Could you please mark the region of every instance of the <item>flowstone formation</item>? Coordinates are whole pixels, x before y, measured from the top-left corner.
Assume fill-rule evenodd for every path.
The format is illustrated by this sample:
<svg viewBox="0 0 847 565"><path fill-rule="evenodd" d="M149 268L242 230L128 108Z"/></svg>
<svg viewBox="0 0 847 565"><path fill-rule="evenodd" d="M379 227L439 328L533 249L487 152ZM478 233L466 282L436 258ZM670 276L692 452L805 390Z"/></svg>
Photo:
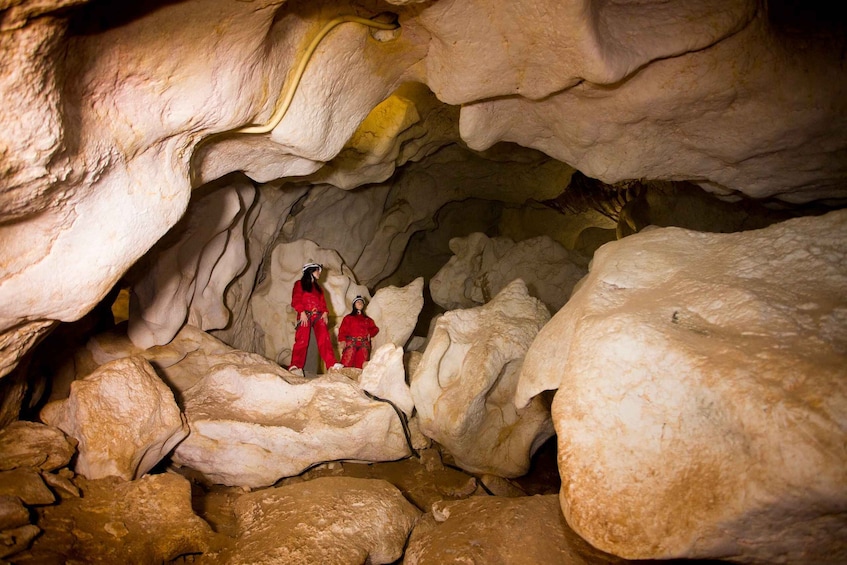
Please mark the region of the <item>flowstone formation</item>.
<svg viewBox="0 0 847 565"><path fill-rule="evenodd" d="M759 230L734 234L705 234L674 228L653 229L602 247L594 257L591 272L565 307L543 328L525 356L517 398L518 406L543 389L558 389L551 412L558 437L562 508L570 526L597 548L632 559L723 558L747 562L839 563L847 558L844 530L847 513L847 450L845 440L847 400L847 210L821 216L791 220Z"/></svg>

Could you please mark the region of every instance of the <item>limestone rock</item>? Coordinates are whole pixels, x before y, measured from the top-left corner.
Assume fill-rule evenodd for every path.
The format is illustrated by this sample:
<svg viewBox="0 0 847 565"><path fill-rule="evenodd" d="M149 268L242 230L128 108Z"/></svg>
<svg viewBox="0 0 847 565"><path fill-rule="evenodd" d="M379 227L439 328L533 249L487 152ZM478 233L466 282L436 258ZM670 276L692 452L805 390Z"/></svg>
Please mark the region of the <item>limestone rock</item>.
<svg viewBox="0 0 847 565"><path fill-rule="evenodd" d="M54 321L74 321L98 303L137 260L178 222L187 208L192 189L235 171L245 171L258 181L310 174L338 155L372 110L405 83L424 82L438 99L460 108L460 138L477 151L505 140L533 148L607 182L633 178L695 179L710 190L800 201L843 196L845 175L845 82L840 53L841 29L810 29L751 0L656 3L591 2L578 4L550 0L504 4L495 0L443 0L430 4L396 3L403 29L389 40L353 23L337 28L319 48L284 119L267 134L208 137L268 119L313 32L334 10L330 7L305 16L286 3L271 3L256 11L251 3L216 1L199 11L195 2L175 2L125 18L95 3L71 1L5 3L0 48L7 63L0 71L4 168L0 186L4 272L0 281L0 373L6 374ZM367 246L352 266L362 284L371 285L394 272L411 234L430 222L442 203L492 189L462 173L433 189L449 154L463 153L450 164L466 162L472 153L455 145L430 155L411 180L397 179ZM410 131L411 109L376 144L354 143L349 148L373 151L359 160L383 174L408 157L396 152L398 138L440 138L441 128L427 126L427 133ZM526 185L515 172L491 183ZM426 151L426 141L411 144L409 152ZM524 188L520 201L540 195ZM224 20L228 24L213 35L206 33ZM364 179L344 179L345 186Z"/></svg>
<svg viewBox="0 0 847 565"><path fill-rule="evenodd" d="M77 449L58 428L34 422L22 421L17 421L0 430L0 470L8 470L26 466L37 467L45 471L51 471L67 465L75 453Z"/></svg>
<svg viewBox="0 0 847 565"><path fill-rule="evenodd" d="M78 487L71 481L74 477L73 472L68 469L63 469L58 473L43 472L41 475L43 480L52 490L62 498L73 497L79 497L81 493Z"/></svg>
<svg viewBox="0 0 847 565"><path fill-rule="evenodd" d="M508 285L487 305L471 309L451 311L439 318L422 358L411 379L411 389L422 431L450 451L459 465L466 470L510 477L522 475L528 470L532 452L553 434L548 408L540 398L535 398L529 406L519 409L513 404L519 371L526 351L540 329L549 319L549 314L541 302L529 296L524 282L517 280Z"/></svg>
<svg viewBox="0 0 847 565"><path fill-rule="evenodd" d="M5 494L0 497L0 531L25 525L30 524L30 517L29 512L17 495Z"/></svg>
<svg viewBox="0 0 847 565"><path fill-rule="evenodd" d="M189 433L171 390L162 382L148 361L135 356L116 360L101 366L85 379L73 381L69 399L50 403L42 409L41 419L50 425L54 425L79 442L79 452L74 471L90 479L115 475L130 480L144 475L172 450Z"/></svg>
<svg viewBox="0 0 847 565"><path fill-rule="evenodd" d="M33 468L20 468L13 470L0 472L0 496L14 496L22 500L24 504L30 506L51 504L55 502L55 496L45 483L38 471Z"/></svg>
<svg viewBox="0 0 847 565"><path fill-rule="evenodd" d="M21 527L0 531L0 558L7 557L26 549L41 531L41 529L34 525L28 524Z"/></svg>
<svg viewBox="0 0 847 565"><path fill-rule="evenodd" d="M837 563L847 560L844 532L847 503L847 453L844 424L847 409L847 210L821 216L791 220L760 230L731 234L706 234L674 228L652 229L604 246L595 255L591 272L569 302L538 335L524 361L518 403L545 389L558 388L552 411L558 438L562 507L571 527L600 549L630 558L645 559L730 557L743 562Z"/></svg>
<svg viewBox="0 0 847 565"><path fill-rule="evenodd" d="M433 565L445 563L506 563L516 565L557 565L565 563L575 565L618 564L626 561L593 548L569 528L561 513L556 494L514 498L477 496L465 500L436 502L433 506L432 514L425 515L413 531L403 561L404 565Z"/></svg>
<svg viewBox="0 0 847 565"><path fill-rule="evenodd" d="M426 81L442 101L462 105L459 130L471 149L483 149L503 139L541 150L595 178L611 183L634 178L709 179L702 184L716 191L736 190L758 198L776 195L804 202L843 190L820 174L822 170L845 171L834 152L826 155L827 142L843 149L845 111L838 110L829 124L817 121L822 108L841 107L847 81L832 82L839 62L821 43L798 59L796 51L810 36L782 31L800 23L789 14L763 14L748 0L694 3L676 2L667 5L590 3L590 9L548 0L531 10L513 10L492 0L477 2L478 18L472 37L459 21L468 8L460 1L440 2L422 14L424 25L439 39L428 53L428 62L442 71ZM541 37L515 42L522 29L545 29ZM517 60L532 60L531 66L513 63ZM503 73L507 59L513 72ZM557 26L544 26L547 20L559 22ZM841 35L834 25L828 34Z"/></svg>
<svg viewBox="0 0 847 565"><path fill-rule="evenodd" d="M265 259L272 249L293 206L301 201L308 188L281 187L286 181L279 180L259 186L256 201L249 211L249 217L245 219L247 266L227 287L224 299L226 305L232 313L230 322L224 329L209 330L212 335L235 348L264 355L264 337L261 327L254 322L250 300L254 289L264 274Z"/></svg>
<svg viewBox="0 0 847 565"><path fill-rule="evenodd" d="M247 267L247 258L245 237L248 212L256 198L256 189L250 182L244 180L222 186L213 183L193 198L183 219L149 252L135 269L144 275L133 284L128 334L133 343L142 348L168 344L186 322L203 330L224 328L229 322L231 314L224 301L226 287Z"/></svg>
<svg viewBox="0 0 847 565"><path fill-rule="evenodd" d="M383 564L394 563L401 557L408 535L420 514L419 510L405 499L398 489L386 481L341 477L328 477L266 490L241 496L235 504L239 532L233 556L228 562L232 564L275 563L324 563L357 565L363 563Z"/></svg>
<svg viewBox="0 0 847 565"><path fill-rule="evenodd" d="M390 96L374 107L336 157L307 179L314 183L327 183L340 188L349 189L375 182L382 182L390 178L397 168L410 160L419 161L446 145L454 143L460 139L458 129L458 108L442 103L423 83L407 83L402 85ZM345 216L350 215L345 207Z"/></svg>
<svg viewBox="0 0 847 565"><path fill-rule="evenodd" d="M455 254L449 261L431 280L430 287L433 300L445 309L468 308L486 303L510 282L518 278L525 282L531 295L541 300L554 313L567 301L575 284L586 274L586 260L577 253L569 251L548 236L541 236L515 243L506 237L490 238L481 233L475 233L465 238L456 238L450 241L450 248Z"/></svg>
<svg viewBox="0 0 847 565"><path fill-rule="evenodd" d="M380 398L390 401L400 409L407 417L411 417L414 408L414 404L409 387L406 382L403 358L403 349L389 343L375 351L369 362L365 365L359 380L359 386L364 390Z"/></svg>
<svg viewBox="0 0 847 565"><path fill-rule="evenodd" d="M223 362L213 366L203 380L184 393L185 411L192 433L174 450L173 463L196 470L213 482L234 486L265 487L283 477L295 476L316 463L344 459L371 461L395 460L410 455L399 417L388 404L367 398L356 383L344 376L331 373L312 380L298 378L271 363Z"/></svg>
<svg viewBox="0 0 847 565"><path fill-rule="evenodd" d="M168 344L144 349L136 347L125 333L125 327L121 326L113 331L95 335L87 342L86 347L96 364L101 365L111 361L132 356L139 356L149 361L159 375L177 395L197 383L212 365L220 362L222 356L229 355L235 357L246 356L250 354L236 350L207 333L189 324L185 324ZM80 378L86 375L77 375Z"/></svg>
<svg viewBox="0 0 847 565"><path fill-rule="evenodd" d="M191 502L191 484L184 478L172 472L154 475L146 475L135 481L127 482L115 477L93 480L77 479L83 493L79 498L64 499L61 504L40 509L38 523L45 532L35 540L30 550L20 554L20 559L26 558L33 562L70 562L109 565L116 563L169 563L181 556L204 553L208 548L212 530L206 522L193 513Z"/></svg>
<svg viewBox="0 0 847 565"><path fill-rule="evenodd" d="M507 202L522 205L531 199L553 198L567 185L573 172L572 167L536 151L529 151L517 146L505 144L503 148L493 148L484 154L470 151L463 146L453 145L444 148L420 163L410 163L403 168L403 173L390 183L390 190L382 206L383 211L369 241L352 266L360 283L371 287L393 274L402 260L411 237L421 230L435 228L440 211L449 203L474 198L496 202L495 207ZM465 207L457 217L465 216L469 208Z"/></svg>
<svg viewBox="0 0 847 565"><path fill-rule="evenodd" d="M373 318L380 331L373 339L373 349L377 350L383 345L389 343L402 348L408 341L414 330L424 303L423 296L424 278L418 277L411 283L403 287L390 286L379 289L366 307L366 313Z"/></svg>

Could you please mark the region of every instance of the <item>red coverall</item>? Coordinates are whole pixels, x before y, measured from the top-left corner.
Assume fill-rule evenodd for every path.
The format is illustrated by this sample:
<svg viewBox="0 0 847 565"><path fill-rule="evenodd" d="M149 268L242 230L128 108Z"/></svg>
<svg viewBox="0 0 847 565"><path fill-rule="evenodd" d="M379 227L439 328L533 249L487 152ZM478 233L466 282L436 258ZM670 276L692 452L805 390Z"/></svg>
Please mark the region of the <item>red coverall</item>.
<svg viewBox="0 0 847 565"><path fill-rule="evenodd" d="M328 369L338 362L334 351L326 324L323 320L322 316L324 312L328 312L326 301L322 290L318 284L314 281L312 292L305 292L302 287L301 281L297 280L293 286L291 306L298 312L298 321L295 332L295 340L292 351L291 367L297 367L302 369L305 362L311 329L314 330L319 353ZM308 316L308 323L304 324L299 321L300 312L306 312Z"/></svg>
<svg viewBox="0 0 847 565"><path fill-rule="evenodd" d="M339 330L339 342L343 344L341 363L346 367L353 367L361 369L370 356L371 346L371 338L378 334L379 329L371 318L363 313L359 314L348 314L343 320Z"/></svg>

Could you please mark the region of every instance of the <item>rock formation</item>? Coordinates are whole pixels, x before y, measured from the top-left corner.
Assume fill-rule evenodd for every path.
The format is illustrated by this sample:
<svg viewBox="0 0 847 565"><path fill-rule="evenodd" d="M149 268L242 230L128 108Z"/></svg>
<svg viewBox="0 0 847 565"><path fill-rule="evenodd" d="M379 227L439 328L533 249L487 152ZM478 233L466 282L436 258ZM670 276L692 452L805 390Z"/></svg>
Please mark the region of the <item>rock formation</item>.
<svg viewBox="0 0 847 565"><path fill-rule="evenodd" d="M240 497L235 506L239 532L235 548L227 562L232 564L275 563L365 563L382 564L395 563L402 554L407 537L420 514L419 510L406 500L398 489L385 481L339 477L326 477L307 482L265 490Z"/></svg>
<svg viewBox="0 0 847 565"><path fill-rule="evenodd" d="M375 350L371 359L365 366L359 379L359 385L362 389L375 396L389 401L398 407L407 417L411 417L415 406L409 387L406 382L403 358L403 350L391 344L387 344Z"/></svg>
<svg viewBox="0 0 847 565"><path fill-rule="evenodd" d="M517 565L558 565L564 563L579 565L621 564L627 562L593 548L570 529L561 514L556 495L518 498L482 497L477 496L458 501L440 501L434 504L431 513L424 515L412 533L403 563L410 565L423 565L454 562L491 563L507 563Z"/></svg>
<svg viewBox="0 0 847 565"><path fill-rule="evenodd" d="M280 368L255 360L238 363L220 363L196 385L184 393L186 414L192 433L175 449L173 463L199 471L213 483L264 488L282 478L299 474L309 467L322 462L345 459L368 461L394 460L410 455L401 422L391 406L368 398L354 382L343 376L330 374L312 380L295 378Z"/></svg>
<svg viewBox="0 0 847 565"><path fill-rule="evenodd" d="M444 0L428 5L396 5L401 30L381 36L358 24L339 25L312 58L285 117L270 134L204 138L270 118L287 75L319 23L351 8L325 1L304 16L304 2L265 2L262 9L215 0L194 0L126 14L99 6L58 0L38 7L28 2L4 8L2 91L5 171L2 181L3 263L8 266L0 285L4 374L57 321L75 320L93 307L123 275L185 213L193 185L242 169L258 182L311 174L339 153L367 115L404 82L424 82L440 101L460 106L460 137L478 151L505 139L539 150L607 182L628 178L691 179L712 190L800 201L843 195L846 98L836 49L789 29L777 8L768 12L752 0L677 1L662 10L596 2L562 5L551 0L529 9L519 3L504 7L491 0ZM408 109L406 119L380 130L399 138L418 123ZM384 161L398 161L397 150L373 150ZM385 177L385 168L375 166L371 181ZM205 32L226 21L213 38Z"/></svg>
<svg viewBox="0 0 847 565"><path fill-rule="evenodd" d="M175 401L173 392L162 382L149 362L140 357L134 356L113 361L100 367L92 374L71 384L69 398L48 404L40 413L43 421L60 429L79 442L79 453L74 470L89 479L117 476L128 480L141 477L167 456L174 447L188 435L188 428Z"/></svg>
<svg viewBox="0 0 847 565"><path fill-rule="evenodd" d="M558 440L562 507L570 526L597 548L628 558L723 558L751 562L840 562L847 556L844 538L847 474L844 424L847 413L847 282L847 211L791 220L764 229L734 234L706 234L673 228L649 230L599 249L590 273L566 306L545 326L525 356L518 394L518 406L542 389L559 389L552 408Z"/></svg>
<svg viewBox="0 0 847 565"><path fill-rule="evenodd" d="M748 197L791 215L813 215L843 205L847 184L847 87L844 22L836 6L776 0L675 0L664 2L445 0L255 0L196 0L120 3L85 0L14 0L0 3L0 362L0 427L22 417L34 418L46 396L72 411L64 396L93 385L104 362L133 363L151 386L204 426L256 431L270 418L259 410L225 420L241 383L253 379L281 398L302 385L272 363L286 363L292 326L287 293L307 258L331 264L330 294L339 317L356 294L374 297L371 314L384 316L379 346L423 348L423 335L409 336L441 312L427 286L450 255L443 240L481 232L494 243L507 236L519 247L539 236L590 253L611 238L608 222L588 213L576 219L540 205L564 193L576 172L604 182L682 181L741 206ZM545 316L512 311L530 296L508 301L501 320L490 306L446 313L433 332L411 386L422 427L469 469L512 475L525 471L534 445L552 431L541 390L561 388L554 413L563 445L563 476L589 473L599 496L632 496L618 532L618 514L574 478L561 497L572 526L593 543L627 556L703 555L748 560L842 559L826 532L841 528L844 459L826 435L793 423L804 418L840 438L844 328L842 251L832 249L847 219L828 214L816 237L798 236L812 220L745 235L709 236L676 230L647 233L600 249L588 286L613 270L599 291L610 309L628 294L627 276L651 275L650 285L620 312L594 311L587 297L564 305L576 276L524 281L552 311L583 314L580 324L553 319L520 370L521 360ZM64 360L47 347L51 333L109 305L118 290L132 290L130 342L101 338ZM394 456L407 448L388 406L372 407L353 381L341 373L298 389L372 416L391 444L378 457ZM509 268L471 269L467 278L440 282L447 308L485 303L516 274ZM606 451L642 470L666 459L645 436L656 439L650 414L672 417L673 443L685 453L647 480L639 474L605 484L621 467L597 461ZM114 472L136 477L169 448L171 439L122 438L132 446ZM313 39L335 16L352 15L398 26L344 22L314 44ZM622 374L649 391L622 399L608 374ZM606 419L582 435L563 430L591 422L586 405L607 407ZM606 427L642 414L636 440ZM657 378L670 394L653 408L642 405ZM703 413L712 414L714 441L705 448L698 437ZM326 433L348 424L313 405ZM484 274L491 292L465 293L464 284ZM667 516L680 500L692 503L675 524ZM143 553L143 560L174 560L179 551ZM641 248L670 232L666 251ZM812 458L806 475L792 461L799 453ZM713 485L714 506L692 483ZM103 416L89 411L69 431ZM79 439L82 463L92 456L91 446ZM115 385L107 395L125 401L126 391ZM816 551L791 542L807 534ZM194 325L226 343L218 349ZM360 439L374 430L365 424L351 435ZM334 454L364 456L357 446ZM20 508L9 500L9 525ZM680 485L671 497L661 485Z"/></svg>
<svg viewBox="0 0 847 565"><path fill-rule="evenodd" d="M530 457L536 448L553 434L547 406L538 396L518 410L513 401L523 357L539 330L549 319L549 313L540 301L528 295L525 284L519 279L509 284L485 306L448 312L438 320L421 359L411 378L411 390L422 431L447 449L463 469L509 477L522 475L528 470Z"/></svg>
<svg viewBox="0 0 847 565"><path fill-rule="evenodd" d="M586 273L587 261L577 253L569 251L549 237L545 236L528 239L517 243L507 238L490 238L480 233L475 233L465 238L456 238L450 241L450 248L455 254L430 282L431 293L434 301L447 310L470 307L484 304L512 281L519 278L525 282L531 295L540 299L551 312L556 312L568 299L574 286Z"/></svg>

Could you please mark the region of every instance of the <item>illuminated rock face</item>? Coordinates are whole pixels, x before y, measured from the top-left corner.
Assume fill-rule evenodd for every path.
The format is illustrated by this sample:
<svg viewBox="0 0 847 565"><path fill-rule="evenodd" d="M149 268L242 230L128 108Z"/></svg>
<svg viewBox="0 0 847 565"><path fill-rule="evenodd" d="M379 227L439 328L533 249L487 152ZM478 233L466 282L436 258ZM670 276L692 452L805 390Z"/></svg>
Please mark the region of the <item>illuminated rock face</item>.
<svg viewBox="0 0 847 565"><path fill-rule="evenodd" d="M325 477L266 490L241 496L233 507L238 526L236 546L227 562L234 565L266 562L281 563L364 563L381 564L394 563L401 557L407 539L420 514L419 510L404 498L400 490L386 481L343 477Z"/></svg>
<svg viewBox="0 0 847 565"><path fill-rule="evenodd" d="M559 467L563 482L560 498L568 523L596 548L633 559L729 557L744 562L842 562L847 556L844 537L847 475L847 322L847 210L821 216L792 220L760 230L731 234L707 234L672 228L653 229L605 246L595 255L591 272L565 307L542 329L525 358L517 398L518 406L542 389L558 389L552 411L559 444Z"/></svg>
<svg viewBox="0 0 847 565"><path fill-rule="evenodd" d="M514 404L514 395L524 354L540 329L549 319L549 314L541 302L528 295L525 284L518 279L507 286L488 304L475 308L448 312L438 320L421 359L411 378L411 389L422 432L445 447L463 469L509 477L520 476L528 471L532 452L552 435L547 405L538 396L519 410Z"/></svg>
<svg viewBox="0 0 847 565"><path fill-rule="evenodd" d="M213 367L208 375L185 393L185 411L192 433L174 450L173 463L197 470L214 483L254 487L266 487L285 477L295 476L318 463L346 459L365 461L390 461L411 456L400 420L391 405L369 399L356 384L345 376L333 373L313 379L299 379L256 356L239 362L223 362Z"/></svg>
<svg viewBox="0 0 847 565"><path fill-rule="evenodd" d="M86 378L72 382L69 399L49 403L41 412L41 420L58 428L79 442L79 454L73 470L89 479L98 479L110 476L131 480L142 476L155 466L181 441L188 435L188 428L175 401L173 392L160 379L151 365L141 357L126 357L103 365Z"/></svg>

